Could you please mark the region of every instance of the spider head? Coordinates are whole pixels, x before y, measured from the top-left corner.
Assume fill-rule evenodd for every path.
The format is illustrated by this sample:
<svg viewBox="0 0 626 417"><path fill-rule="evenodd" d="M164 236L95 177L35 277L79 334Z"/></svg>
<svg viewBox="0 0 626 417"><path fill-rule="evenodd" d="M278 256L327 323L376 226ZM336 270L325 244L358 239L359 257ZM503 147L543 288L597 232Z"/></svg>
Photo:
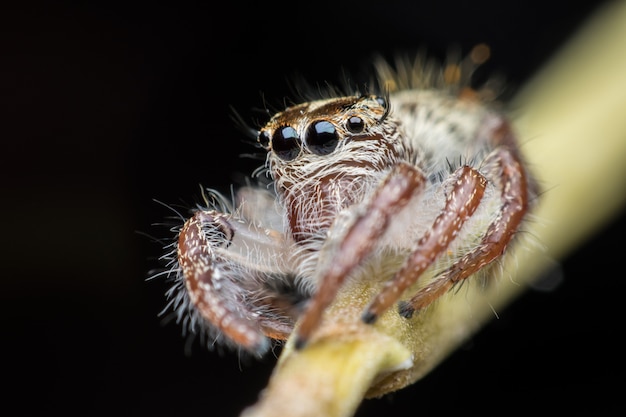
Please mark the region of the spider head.
<svg viewBox="0 0 626 417"><path fill-rule="evenodd" d="M292 230L297 240L318 232L330 224L340 210L363 199L370 187L379 182L382 173L386 171L400 159L403 152L397 129L399 125L390 113L389 103L385 98L374 95L350 96L308 102L290 107L274 116L259 132L258 141L268 152L268 168L277 192L286 206Z"/></svg>
<svg viewBox="0 0 626 417"><path fill-rule="evenodd" d="M290 107L274 116L259 132L258 141L269 153L270 168L273 174L278 172L312 164L320 164L327 165L353 158L353 149L361 147L350 144L358 141L379 139L383 132L385 122L389 113L389 105L385 98L373 95L351 96L307 102Z"/></svg>

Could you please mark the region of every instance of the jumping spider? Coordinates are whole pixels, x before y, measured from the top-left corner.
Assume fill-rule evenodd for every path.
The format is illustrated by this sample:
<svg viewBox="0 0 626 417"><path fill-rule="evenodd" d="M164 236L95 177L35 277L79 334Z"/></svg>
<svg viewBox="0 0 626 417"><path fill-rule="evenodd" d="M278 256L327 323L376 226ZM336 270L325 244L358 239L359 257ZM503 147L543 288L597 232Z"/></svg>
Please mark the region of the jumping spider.
<svg viewBox="0 0 626 417"><path fill-rule="evenodd" d="M400 315L409 318L435 301L456 284L466 280L501 257L522 223L536 191L519 152L514 132L506 118L482 100L478 91L447 77L464 68L458 63L443 68L440 76L431 76L430 86L421 85L417 66L392 71L389 66L379 65L380 82L393 82L396 88L384 95L360 94L318 99L289 107L274 115L257 133L258 144L267 151L267 160L259 172L268 174L273 187L247 186L237 191L232 205L222 196L213 192L207 207L196 210L177 231L177 241L171 255L176 283L170 295L181 316L191 312L191 323L201 322L222 341L261 356L268 348L270 339L285 340L291 335L298 320L295 347L303 347L316 329L325 311L346 279L377 279L362 273L364 265L382 264L385 257L394 256L403 259L393 271L385 271L386 283L364 310L361 319L370 324L395 303ZM404 294L430 267L438 270L414 293Z"/></svg>

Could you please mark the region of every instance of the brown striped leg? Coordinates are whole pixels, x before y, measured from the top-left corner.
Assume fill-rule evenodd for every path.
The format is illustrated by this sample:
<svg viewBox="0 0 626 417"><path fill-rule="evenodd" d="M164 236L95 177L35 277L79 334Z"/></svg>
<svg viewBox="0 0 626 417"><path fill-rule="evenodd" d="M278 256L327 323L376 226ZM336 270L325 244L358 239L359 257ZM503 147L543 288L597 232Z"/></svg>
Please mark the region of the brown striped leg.
<svg viewBox="0 0 626 417"><path fill-rule="evenodd" d="M325 309L332 302L345 278L371 253L380 237L386 232L394 215L407 205L411 199L423 190L425 179L422 173L413 166L406 164L399 164L386 178L376 191L366 206L359 214L338 243L327 263L321 266L321 277L319 288L307 307L298 327L295 345L296 349L302 348L308 341L312 333L318 325Z"/></svg>
<svg viewBox="0 0 626 417"><path fill-rule="evenodd" d="M514 153L505 147L498 148L487 158L486 165L492 164L497 172L501 172L499 186L502 205L495 220L489 225L486 232L479 245L460 259L445 271L436 277L434 281L419 291L408 301L400 304L399 310L401 315L408 318L416 311L426 307L457 283L469 277L502 255L520 224L527 210L528 204L526 178L522 166Z"/></svg>
<svg viewBox="0 0 626 417"><path fill-rule="evenodd" d="M291 333L292 327L278 320L267 320L259 313L259 309L249 301L250 288L241 287L234 279L235 274L254 273L249 269L237 267L237 263L228 260L220 250L229 246L234 238L235 231L228 215L213 211L197 211L184 225L178 237L178 261L182 271L190 301L203 318L219 332L223 333L228 339L254 353L261 354L270 346L265 336L284 339ZM247 282L254 285L260 281L255 277L248 277ZM266 304L271 302L266 298Z"/></svg>
<svg viewBox="0 0 626 417"><path fill-rule="evenodd" d="M424 272L440 255L446 251L451 241L455 238L464 222L470 218L478 206L483 196L486 186L486 180L479 172L468 166L459 167L453 174L454 179L451 192L447 196L446 203L442 211L436 218L432 226L417 243L416 249L409 256L402 267L391 280L387 282L365 310L362 317L364 322L373 323L385 311L396 302L406 289L415 283Z"/></svg>

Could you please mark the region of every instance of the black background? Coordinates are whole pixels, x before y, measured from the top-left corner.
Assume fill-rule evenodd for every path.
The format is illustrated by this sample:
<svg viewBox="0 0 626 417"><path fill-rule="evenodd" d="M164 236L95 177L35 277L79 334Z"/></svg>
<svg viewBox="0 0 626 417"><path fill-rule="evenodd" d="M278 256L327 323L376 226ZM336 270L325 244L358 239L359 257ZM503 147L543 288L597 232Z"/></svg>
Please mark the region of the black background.
<svg viewBox="0 0 626 417"><path fill-rule="evenodd" d="M3 255L1 297L5 394L10 415L155 416L235 416L254 401L268 380L275 358L242 362L236 353L217 354L191 342L189 352L179 326L158 318L168 286L163 280L145 281L149 270L159 265L160 245L147 236L165 237L164 229L153 225L172 213L152 200L189 206L200 200L200 184L228 191L228 184L251 172L260 162L238 157L253 150L231 120L231 105L247 120L254 120L265 99L276 104L289 94L288 79L298 73L315 82L340 82L340 68L356 72L375 52L411 51L424 46L435 56L442 56L452 44L467 50L479 41L491 44L493 57L487 68L504 73L513 88L524 84L593 11L597 3L544 1L391 1L382 2L302 2L297 5L191 2L23 2L18 6L3 6L0 16L2 131L2 183ZM613 379L623 377L621 304L624 288L620 256L625 228L621 215L561 263L565 282L553 293L528 292L422 381L382 399L365 401L356 414L362 417L392 413L397 417L456 413L491 415L528 411L607 410L618 403L609 393Z"/></svg>

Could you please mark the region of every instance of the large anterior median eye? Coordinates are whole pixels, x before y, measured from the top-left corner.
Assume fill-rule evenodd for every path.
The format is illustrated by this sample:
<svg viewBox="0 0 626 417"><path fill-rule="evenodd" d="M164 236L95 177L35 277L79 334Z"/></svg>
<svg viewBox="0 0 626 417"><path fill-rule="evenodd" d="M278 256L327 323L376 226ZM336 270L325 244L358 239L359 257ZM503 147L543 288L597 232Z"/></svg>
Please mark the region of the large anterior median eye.
<svg viewBox="0 0 626 417"><path fill-rule="evenodd" d="M312 152L318 155L328 155L336 148L339 138L335 126L330 122L322 120L314 122L309 126L306 132L305 140L308 147Z"/></svg>
<svg viewBox="0 0 626 417"><path fill-rule="evenodd" d="M297 132L292 126L284 126L277 129L274 133L271 143L272 149L279 158L289 161L294 159L299 154L301 145Z"/></svg>

